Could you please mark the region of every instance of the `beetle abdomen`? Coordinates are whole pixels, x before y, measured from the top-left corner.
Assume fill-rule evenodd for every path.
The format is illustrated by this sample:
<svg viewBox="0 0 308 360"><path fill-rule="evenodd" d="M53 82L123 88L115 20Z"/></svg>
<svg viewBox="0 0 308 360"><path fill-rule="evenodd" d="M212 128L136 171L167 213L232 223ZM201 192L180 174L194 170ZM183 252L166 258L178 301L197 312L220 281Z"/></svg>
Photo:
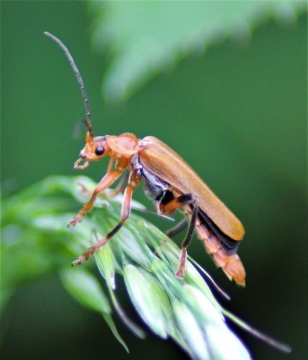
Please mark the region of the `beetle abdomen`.
<svg viewBox="0 0 308 360"><path fill-rule="evenodd" d="M213 256L213 259L217 267L221 267L224 272L229 279L234 281L241 286L245 286L245 279L246 273L243 265L237 253L229 254L225 247L223 242L218 235L214 233L212 229L203 221L198 217L196 228L199 237L203 240L207 253Z"/></svg>

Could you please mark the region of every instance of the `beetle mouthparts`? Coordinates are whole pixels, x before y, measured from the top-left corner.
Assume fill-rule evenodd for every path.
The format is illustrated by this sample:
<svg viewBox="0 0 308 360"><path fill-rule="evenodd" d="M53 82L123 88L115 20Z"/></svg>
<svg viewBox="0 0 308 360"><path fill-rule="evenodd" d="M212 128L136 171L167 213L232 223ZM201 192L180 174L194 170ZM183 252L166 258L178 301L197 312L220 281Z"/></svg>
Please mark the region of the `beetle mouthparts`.
<svg viewBox="0 0 308 360"><path fill-rule="evenodd" d="M89 163L89 161L83 158L79 158L74 164L74 169L83 169L87 167L88 167ZM82 165L77 165L81 162L84 161L86 162Z"/></svg>

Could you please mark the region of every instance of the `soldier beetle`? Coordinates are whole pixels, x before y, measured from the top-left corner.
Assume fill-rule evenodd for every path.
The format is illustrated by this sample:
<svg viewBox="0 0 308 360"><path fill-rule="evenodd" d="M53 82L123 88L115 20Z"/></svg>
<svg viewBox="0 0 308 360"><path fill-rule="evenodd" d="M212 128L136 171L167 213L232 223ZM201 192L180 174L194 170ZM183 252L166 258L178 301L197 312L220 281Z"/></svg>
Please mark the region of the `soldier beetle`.
<svg viewBox="0 0 308 360"><path fill-rule="evenodd" d="M183 221L168 234L173 236L188 225L188 230L183 242L176 275L179 279L184 277L188 249L195 227L199 236L204 242L207 252L211 254L217 266L222 268L228 278L243 286L245 285L245 270L237 252L239 246L244 234L244 229L241 223L231 211L218 198L183 159L178 154L157 138L150 136L140 139L130 133L126 133L116 136L107 135L93 137L91 115L86 90L81 76L69 51L61 41L50 33L44 33L58 44L68 59L80 86L86 109L86 124L87 130L84 147L81 151L79 159L74 163L74 169L85 169L93 161L97 161L109 154L110 160L106 174L100 181L94 190L90 199L70 222L67 226L75 226L92 208L97 195L109 188L127 169L129 173L128 183L126 187L122 204L121 219L117 226L73 262L72 265L82 264L86 260L97 250L106 244L120 229L130 215L133 190L144 180L144 190L147 197L153 200L157 213L167 215L173 214L176 209L181 209L186 213L188 221ZM124 186L123 180L117 188L110 196L121 191Z"/></svg>

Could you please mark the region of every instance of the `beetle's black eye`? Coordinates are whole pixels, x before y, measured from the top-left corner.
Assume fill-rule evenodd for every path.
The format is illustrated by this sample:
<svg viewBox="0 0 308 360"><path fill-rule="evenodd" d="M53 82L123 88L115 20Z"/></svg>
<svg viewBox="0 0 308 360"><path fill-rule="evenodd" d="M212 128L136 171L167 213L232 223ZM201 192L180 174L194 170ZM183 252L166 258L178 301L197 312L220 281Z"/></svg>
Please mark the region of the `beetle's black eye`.
<svg viewBox="0 0 308 360"><path fill-rule="evenodd" d="M98 156L102 155L103 154L105 149L104 148L103 146L97 146L95 150L95 154Z"/></svg>

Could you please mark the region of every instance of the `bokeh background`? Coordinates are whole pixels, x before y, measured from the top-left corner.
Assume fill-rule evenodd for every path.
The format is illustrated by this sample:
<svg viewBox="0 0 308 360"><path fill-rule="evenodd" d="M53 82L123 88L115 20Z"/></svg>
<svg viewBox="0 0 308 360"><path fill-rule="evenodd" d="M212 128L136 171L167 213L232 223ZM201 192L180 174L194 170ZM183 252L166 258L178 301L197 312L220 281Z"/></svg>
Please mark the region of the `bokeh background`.
<svg viewBox="0 0 308 360"><path fill-rule="evenodd" d="M203 51L186 52L176 63L153 75L133 92L126 94L126 101L105 101L102 96L102 77L113 59L108 51L98 51L91 40L96 12L85 2L1 2L1 88L2 92L1 163L2 181L13 180L16 192L52 174L74 175L73 165L83 144L84 130L76 128L76 122L85 116L79 88L72 72L59 48L42 34L45 30L53 33L63 40L72 53L85 81L90 101L95 134L118 134L129 131L140 137L154 135L165 142L182 156L245 224L246 236L239 252L247 271L247 288L240 289L226 279L220 270L216 270L199 241L194 240L189 252L233 298L225 306L256 327L292 345L293 351L288 359L304 359L307 355L308 314L307 309L307 221L306 182L307 60L307 13L303 11L294 17L270 18L256 26L250 36L221 39ZM62 288L56 275L52 273L29 283L23 283L11 299L2 316L1 326L2 346L0 351L2 359L92 359L159 358L187 358L171 341L162 341L149 334L146 341L137 340L117 321L120 331L132 352L129 356L113 337L103 319L76 304ZM256 359L281 359L286 357L236 328ZM103 176L107 161L90 166L84 173L97 181ZM119 279L119 296L121 302L134 317L122 285ZM140 189L135 198L152 208ZM169 224L153 216L151 220L166 230Z"/></svg>

